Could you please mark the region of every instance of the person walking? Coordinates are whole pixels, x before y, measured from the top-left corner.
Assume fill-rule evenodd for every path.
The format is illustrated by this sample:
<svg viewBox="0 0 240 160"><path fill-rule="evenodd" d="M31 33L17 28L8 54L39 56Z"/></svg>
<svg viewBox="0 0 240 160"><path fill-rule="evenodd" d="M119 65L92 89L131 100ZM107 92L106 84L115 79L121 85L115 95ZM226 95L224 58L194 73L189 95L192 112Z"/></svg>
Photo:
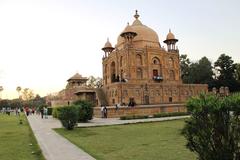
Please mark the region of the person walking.
<svg viewBox="0 0 240 160"><path fill-rule="evenodd" d="M48 111L47 107L44 107L44 115L46 116L44 116L46 120L48 118L47 114L48 116Z"/></svg>
<svg viewBox="0 0 240 160"><path fill-rule="evenodd" d="M104 107L105 106L101 105L101 117L104 118Z"/></svg>
<svg viewBox="0 0 240 160"><path fill-rule="evenodd" d="M27 106L25 110L27 116L29 116L29 108Z"/></svg>
<svg viewBox="0 0 240 160"><path fill-rule="evenodd" d="M42 106L40 110L41 118L43 119L44 114L44 110Z"/></svg>
<svg viewBox="0 0 240 160"><path fill-rule="evenodd" d="M18 114L20 117L21 110L20 106L18 109Z"/></svg>
<svg viewBox="0 0 240 160"><path fill-rule="evenodd" d="M107 108L108 107L104 106L104 118L107 118Z"/></svg>

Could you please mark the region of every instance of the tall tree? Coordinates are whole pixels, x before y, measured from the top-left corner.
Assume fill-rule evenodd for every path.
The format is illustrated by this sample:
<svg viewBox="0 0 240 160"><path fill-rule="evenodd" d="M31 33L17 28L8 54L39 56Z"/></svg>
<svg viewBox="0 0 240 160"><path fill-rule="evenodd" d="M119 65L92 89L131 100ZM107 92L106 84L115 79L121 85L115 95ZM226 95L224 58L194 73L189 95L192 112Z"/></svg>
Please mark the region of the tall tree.
<svg viewBox="0 0 240 160"><path fill-rule="evenodd" d="M196 84L208 84L212 83L213 79L213 72L212 68L213 68L210 61L209 61L207 57L202 57L199 61L190 65L189 78L190 76L190 82Z"/></svg>
<svg viewBox="0 0 240 160"><path fill-rule="evenodd" d="M23 100L28 101L34 98L34 94L32 90L28 88L24 88L22 92L22 96Z"/></svg>
<svg viewBox="0 0 240 160"><path fill-rule="evenodd" d="M216 77L220 80L233 79L234 79L234 72L236 68L236 64L234 64L234 62L230 56L223 54L221 54L217 61L214 64L214 66L219 73L220 74Z"/></svg>
<svg viewBox="0 0 240 160"><path fill-rule="evenodd" d="M1 98L1 93L4 89L3 90L3 86L0 86L0 100Z"/></svg>
<svg viewBox="0 0 240 160"><path fill-rule="evenodd" d="M214 64L214 68L215 66L216 71L218 71L216 76L217 80L217 87L224 86L228 86L231 92L232 91L238 91L240 88L239 83L236 81L235 76L236 65L230 56L223 54L221 54L217 61Z"/></svg>
<svg viewBox="0 0 240 160"><path fill-rule="evenodd" d="M18 93L19 99L20 97L20 93L22 88L19 86L16 88L16 90Z"/></svg>
<svg viewBox="0 0 240 160"><path fill-rule="evenodd" d="M186 54L182 54L184 55L180 55L180 65L181 73L181 77L184 83L189 83L189 78L190 64L191 64L189 59Z"/></svg>
<svg viewBox="0 0 240 160"><path fill-rule="evenodd" d="M211 63L208 59L207 57L202 57L198 62L192 63L190 61L187 57L187 55L181 55L180 58L180 63L181 69L182 79L184 83L203 84L207 84L210 86L212 86L213 78L213 68Z"/></svg>
<svg viewBox="0 0 240 160"><path fill-rule="evenodd" d="M102 78L99 77L95 78L94 76L90 76L88 79L87 84L88 87L97 88L101 88L102 86Z"/></svg>
<svg viewBox="0 0 240 160"><path fill-rule="evenodd" d="M237 63L236 65L235 76L236 80L240 83L240 63Z"/></svg>

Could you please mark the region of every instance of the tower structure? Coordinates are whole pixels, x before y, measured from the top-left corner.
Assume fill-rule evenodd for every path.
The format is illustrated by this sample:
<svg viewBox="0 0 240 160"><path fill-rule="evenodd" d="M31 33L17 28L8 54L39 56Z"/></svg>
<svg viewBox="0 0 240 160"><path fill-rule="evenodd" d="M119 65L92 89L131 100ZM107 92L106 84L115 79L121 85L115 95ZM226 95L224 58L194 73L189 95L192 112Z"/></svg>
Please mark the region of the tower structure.
<svg viewBox="0 0 240 160"><path fill-rule="evenodd" d="M165 41L163 42L167 44L167 48L168 52L178 52L178 48L176 46L177 41L178 43L178 39L176 39L174 35L171 31L169 28L169 33L168 33Z"/></svg>
<svg viewBox="0 0 240 160"><path fill-rule="evenodd" d="M105 53L104 59L105 58L115 49L111 46L113 45L109 42L109 39L107 39L107 41L102 49Z"/></svg>

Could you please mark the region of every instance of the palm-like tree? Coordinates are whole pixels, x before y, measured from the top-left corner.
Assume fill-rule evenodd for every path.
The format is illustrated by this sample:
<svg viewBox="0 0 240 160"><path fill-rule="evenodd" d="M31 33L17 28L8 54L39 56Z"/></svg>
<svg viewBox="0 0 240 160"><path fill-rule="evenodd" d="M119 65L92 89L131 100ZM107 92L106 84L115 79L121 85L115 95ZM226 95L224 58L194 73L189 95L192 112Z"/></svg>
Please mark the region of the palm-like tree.
<svg viewBox="0 0 240 160"><path fill-rule="evenodd" d="M3 86L0 86L0 100L1 98L1 93L4 89L3 90Z"/></svg>
<svg viewBox="0 0 240 160"><path fill-rule="evenodd" d="M20 92L22 89L19 85L16 89L16 90L18 93L20 99Z"/></svg>

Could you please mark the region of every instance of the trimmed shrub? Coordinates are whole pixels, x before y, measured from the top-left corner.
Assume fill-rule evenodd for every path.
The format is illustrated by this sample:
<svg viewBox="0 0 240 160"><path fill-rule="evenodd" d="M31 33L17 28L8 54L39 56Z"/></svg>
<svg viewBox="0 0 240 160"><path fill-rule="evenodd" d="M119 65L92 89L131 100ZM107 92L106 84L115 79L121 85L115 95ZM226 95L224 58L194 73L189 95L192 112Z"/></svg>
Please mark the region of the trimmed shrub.
<svg viewBox="0 0 240 160"><path fill-rule="evenodd" d="M48 110L47 109L48 113L46 114L51 115L52 115L52 110L54 110L50 107L47 108Z"/></svg>
<svg viewBox="0 0 240 160"><path fill-rule="evenodd" d="M169 113L165 112L163 113L158 113L153 115L154 118L167 117L180 116L189 115L189 113L183 112L173 112Z"/></svg>
<svg viewBox="0 0 240 160"><path fill-rule="evenodd" d="M52 114L53 118L58 118L58 112L60 111L58 111L60 107L54 107L52 110Z"/></svg>
<svg viewBox="0 0 240 160"><path fill-rule="evenodd" d="M195 97L190 99L187 103L187 109L191 114L191 118L188 119L182 132L187 140L187 147L190 151L194 152L198 155L198 159L203 160L240 160L240 146L239 148L240 141L240 94L235 94L231 96L227 97L220 97L213 95L202 94L198 97Z"/></svg>
<svg viewBox="0 0 240 160"><path fill-rule="evenodd" d="M93 104L91 102L79 100L79 101L74 102L74 105L77 107L78 111L78 122L87 122L87 121L92 119L93 115Z"/></svg>
<svg viewBox="0 0 240 160"><path fill-rule="evenodd" d="M128 116L121 116L120 118L121 120L125 120L138 119L146 119L150 117L147 115L130 115Z"/></svg>
<svg viewBox="0 0 240 160"><path fill-rule="evenodd" d="M71 130L75 128L73 127L77 124L78 116L78 110L76 106L63 106L65 107L61 107L57 109L57 115L62 124L66 129Z"/></svg>

